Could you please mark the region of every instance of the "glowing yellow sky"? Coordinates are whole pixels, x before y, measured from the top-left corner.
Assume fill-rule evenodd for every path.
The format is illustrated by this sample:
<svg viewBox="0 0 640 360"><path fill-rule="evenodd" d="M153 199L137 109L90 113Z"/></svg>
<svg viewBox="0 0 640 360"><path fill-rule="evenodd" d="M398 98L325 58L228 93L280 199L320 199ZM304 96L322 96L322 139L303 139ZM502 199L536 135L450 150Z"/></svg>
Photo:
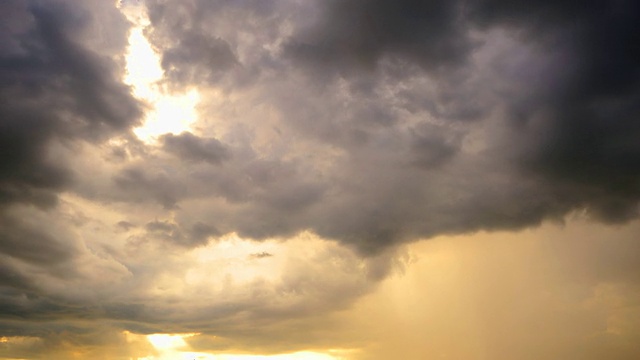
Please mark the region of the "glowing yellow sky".
<svg viewBox="0 0 640 360"><path fill-rule="evenodd" d="M125 331L125 335L130 342L147 340L155 349L157 354L152 356L138 357L137 360L175 360L179 359L190 360L339 360L344 358L340 356L336 357L330 353L340 353L345 352L340 350L328 350L328 354L314 351L302 351L284 354L270 355L234 354L211 354L200 352L190 351L190 345L184 340L198 334L151 334L146 336L133 334Z"/></svg>
<svg viewBox="0 0 640 360"><path fill-rule="evenodd" d="M632 354L639 327L640 308L637 304L638 289L608 275L603 270L628 266L625 254L636 251L636 237L640 229L638 222L618 228L590 224L574 219L564 227L548 224L538 229L512 233L502 232L438 238L409 245L407 249L408 259L403 272L398 272L382 282L376 291L362 298L344 311L330 316L338 320L330 331L345 344L356 344L353 349L317 349L269 355L240 350L212 352L193 349L189 343L196 334L139 334L124 332L135 360L319 360L454 359L477 360L500 359L541 359L549 348L563 348L570 354L577 354L604 346L614 354L613 359L626 359L623 354ZM220 247L238 245L231 254L221 255L241 260L245 251L258 251L259 244L253 246L229 239ZM41 339L25 337L1 337L0 346L37 346ZM214 247L197 251L197 259L212 261ZM239 277L259 275L239 272ZM67 354L59 359L74 358ZM293 248L292 255L302 249ZM601 346L603 339L611 341Z"/></svg>

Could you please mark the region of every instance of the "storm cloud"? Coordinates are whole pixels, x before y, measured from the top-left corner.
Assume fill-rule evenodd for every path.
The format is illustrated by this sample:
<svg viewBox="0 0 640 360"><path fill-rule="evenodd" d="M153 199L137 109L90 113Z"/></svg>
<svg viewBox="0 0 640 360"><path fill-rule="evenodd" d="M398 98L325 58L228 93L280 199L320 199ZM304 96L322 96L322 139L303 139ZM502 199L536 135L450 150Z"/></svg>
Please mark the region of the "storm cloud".
<svg viewBox="0 0 640 360"><path fill-rule="evenodd" d="M413 239L443 233L532 226L546 219L559 219L570 211L583 210L602 222L622 222L636 217L638 212L638 116L638 49L634 38L637 16L632 3L541 2L530 6L511 2L457 1L425 2L349 1L321 2L303 6L282 1L239 4L223 2L162 2L149 2L155 44L171 62L176 42L182 37L179 47L190 46L191 31L214 46L223 41L236 50L238 66L209 85L225 91L220 107L213 99L204 112L221 119L239 119L234 127L217 124L220 140L254 152L253 157L295 159L289 163L320 180L323 196L315 197L302 209L277 208L278 199L266 204L260 196L243 204L244 212L261 219L262 208L269 209L269 222L296 217L280 231L311 229L319 234L351 244L367 253ZM212 70L221 67L206 54L195 51L208 46L192 44L191 59L181 61L180 69L196 69L208 61ZM277 231L257 232L230 215L228 227L254 237L273 236ZM258 34L238 36L233 19L264 29ZM303 179L295 172L277 182L289 188ZM283 199L289 195L271 190L269 197ZM269 142L269 148L258 149L258 138ZM239 124L248 138L238 139ZM167 24L190 29L173 31ZM234 158L239 164L252 156ZM301 19L300 11L308 11L308 18Z"/></svg>
<svg viewBox="0 0 640 360"><path fill-rule="evenodd" d="M0 41L0 76L1 98L0 113L2 118L0 136L3 147L0 156L0 196L2 203L25 202L46 206L55 203L55 193L66 187L72 181L73 171L59 164L49 151L51 144L81 139L100 141L117 131L124 131L138 122L141 108L118 78L118 68L111 58L114 54L101 54L83 44L78 34L86 30L89 14L84 10L67 2L9 1L2 3L3 35ZM119 36L126 34L126 23L120 19L120 24L114 23L113 32L119 31Z"/></svg>
<svg viewBox="0 0 640 360"><path fill-rule="evenodd" d="M336 339L326 333L338 316L376 289L381 282L411 264L405 248L419 240L484 231L517 231L581 216L595 223L619 225L637 221L640 209L640 10L636 1L509 1L489 0L419 1L353 0L309 1L269 0L26 1L12 0L0 4L0 267L0 336L22 337L26 344L13 353L0 347L0 356L41 356L27 348L61 349L67 336L77 337L83 349L94 346L79 335L87 330L123 344L122 333L197 333L192 342L205 349L259 349L270 352L328 346ZM181 107L180 95L197 93L193 123L180 111L155 114L185 127L144 138L136 132L147 125L162 100ZM136 53L130 35L142 33L161 75L143 84L130 63ZM589 273L592 288L608 281L638 285L631 260L616 269L611 251L605 260L589 258L583 262L615 273L615 280ZM309 328L309 339L300 339L292 329ZM625 240L624 246L637 253L635 244ZM35 346L29 339L51 339Z"/></svg>

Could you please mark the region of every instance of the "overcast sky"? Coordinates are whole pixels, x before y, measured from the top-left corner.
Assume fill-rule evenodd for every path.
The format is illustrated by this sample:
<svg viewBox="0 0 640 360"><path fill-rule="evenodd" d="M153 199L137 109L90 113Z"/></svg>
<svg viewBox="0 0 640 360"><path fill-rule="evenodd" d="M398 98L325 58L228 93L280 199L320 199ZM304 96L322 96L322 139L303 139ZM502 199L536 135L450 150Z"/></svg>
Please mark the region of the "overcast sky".
<svg viewBox="0 0 640 360"><path fill-rule="evenodd" d="M298 359L305 360L460 359L481 360L558 359L640 359L640 3L633 0L588 1L450 0L2 0L0 10L0 359Z"/></svg>

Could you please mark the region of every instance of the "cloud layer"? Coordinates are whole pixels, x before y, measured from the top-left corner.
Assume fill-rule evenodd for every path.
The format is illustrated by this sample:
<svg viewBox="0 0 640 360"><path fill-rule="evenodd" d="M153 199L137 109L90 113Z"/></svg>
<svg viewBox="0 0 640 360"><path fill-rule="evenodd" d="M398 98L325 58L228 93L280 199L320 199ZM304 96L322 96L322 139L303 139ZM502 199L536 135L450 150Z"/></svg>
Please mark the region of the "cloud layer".
<svg viewBox="0 0 640 360"><path fill-rule="evenodd" d="M227 218L224 231L236 231L245 236L260 238L310 229L323 236L339 240L368 253L411 239L445 233L536 225L548 217L557 219L574 210L584 210L600 221L621 222L638 216L638 132L637 111L638 83L634 4L548 2L526 5L511 2L455 1L430 2L342 1L302 4L280 1L238 3L151 1L148 5L152 26L147 30L154 45L162 51L164 71L198 74L197 80L192 76L168 76L177 87L197 84L218 90L202 105L208 131L229 146L234 161L223 170L240 180L252 179L240 189L216 187L212 194L242 208L240 213L210 208L213 218ZM270 177L252 177L260 163L268 163ZM244 223L247 218L268 219L266 227L256 228L256 221ZM207 180L216 183L219 175L208 174ZM254 195L237 199L237 192Z"/></svg>
<svg viewBox="0 0 640 360"><path fill-rule="evenodd" d="M33 338L45 339L28 358L62 347L68 335L88 350L97 336L109 343L127 343L121 331L202 333L202 347L236 349L247 343L270 352L328 343L332 314L348 308L406 262L403 246L420 239L485 230L519 230L578 213L601 223L623 223L637 219L640 199L640 9L635 1L500 1L482 0L430 1L150 0L139 2L9 0L0 4L0 297L0 336L22 337L26 350ZM154 105L133 96L132 86L124 84L128 33L146 22L144 33L159 56L164 76L153 89L164 94L198 91L197 121L184 131L164 134L148 143L134 134ZM285 341L298 326L312 330L298 345ZM226 340L212 345L210 335Z"/></svg>

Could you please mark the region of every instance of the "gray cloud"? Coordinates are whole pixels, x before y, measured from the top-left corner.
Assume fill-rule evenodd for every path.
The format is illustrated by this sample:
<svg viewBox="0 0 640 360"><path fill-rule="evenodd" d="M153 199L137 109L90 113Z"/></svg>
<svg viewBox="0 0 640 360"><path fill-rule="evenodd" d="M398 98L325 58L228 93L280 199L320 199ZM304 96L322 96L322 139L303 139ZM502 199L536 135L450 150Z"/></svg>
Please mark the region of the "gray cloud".
<svg viewBox="0 0 640 360"><path fill-rule="evenodd" d="M112 179L117 189L123 193L115 197L128 201L142 201L150 199L160 204L167 209L174 208L179 198L182 197L185 191L185 186L175 181L173 177L161 171L147 171L142 167L138 166L124 169Z"/></svg>
<svg viewBox="0 0 640 360"><path fill-rule="evenodd" d="M0 271L1 336L34 334L37 327L23 320L28 319L46 320L65 317L82 317L88 312L86 304L70 303L52 295L50 290L65 281L72 283L88 275L82 269L82 261L91 258L72 225L65 220L59 194L72 188L77 170L58 157L62 149L76 149L83 141L101 143L113 135L126 132L138 122L142 107L131 95L128 87L121 83L121 57L124 50L128 25L121 13L111 5L104 7L104 2L94 1L79 3L68 1L3 1L0 5L0 18L3 25L0 34L0 202L0 251L3 265ZM38 356L28 348L47 348L26 340L24 352L8 350L3 344L0 356ZM96 268L100 268L101 260L91 259ZM67 291L75 292L72 284ZM52 332L40 332L45 337ZM95 22L97 12L101 20Z"/></svg>
<svg viewBox="0 0 640 360"><path fill-rule="evenodd" d="M120 228L121 228L125 231L129 231L131 228L135 228L136 226L136 225L129 222L122 220L124 221L120 221L115 225Z"/></svg>
<svg viewBox="0 0 640 360"><path fill-rule="evenodd" d="M62 1L4 1L0 6L4 26L0 35L0 275L0 335L35 335L63 345L65 331L79 336L94 319L136 332L202 332L201 347L219 348L252 344L259 349L292 348L290 324L317 332L306 342L297 330L295 340L322 345L323 330L333 325L325 315L347 308L370 291L396 267L401 244L443 234L522 229L582 212L601 222L624 222L637 218L640 195L640 165L638 5L631 1L606 2L436 1L146 1L151 23L144 32L161 55L167 83L173 89L200 88L199 119L190 132L161 135L157 144L143 144L131 135L143 109L121 82L128 24L112 3L100 1L77 3ZM600 281L637 282L632 262L637 246L624 243L628 252L605 248L584 254ZM227 258L224 238L232 234L269 244L310 232L329 240L320 244L309 239L287 241L292 250L253 247ZM257 273L251 280L224 275L236 267ZM287 270L271 279L261 265ZM209 343L211 334L227 339L223 345Z"/></svg>
<svg viewBox="0 0 640 360"><path fill-rule="evenodd" d="M49 146L54 142L80 138L98 140L137 123L140 109L136 101L130 96L128 88L120 83L118 70L107 54L99 54L86 46L78 36L90 24L89 15L84 9L62 1L52 2L30 1L9 1L3 3L3 34L0 38L0 113L3 120L0 124L0 141L3 145L3 150L0 154L0 202L27 202L49 207L55 203L55 192L68 186L73 176L71 170L63 167L48 155ZM114 29L120 28L121 35L125 35L126 25L122 19L120 24L114 21Z"/></svg>
<svg viewBox="0 0 640 360"><path fill-rule="evenodd" d="M205 245L210 237L212 236L221 235L215 227L200 222L194 223L191 227L187 227L167 221L160 221L156 220L148 223L145 226L148 236L161 239L173 244L191 247L201 245Z"/></svg>
<svg viewBox="0 0 640 360"><path fill-rule="evenodd" d="M166 75L170 80L175 82L191 84L203 82L214 82L232 67L239 64L229 45L226 41L218 38L208 38L199 34L187 33L181 37L178 44L163 53L162 62L162 67L166 70Z"/></svg>
<svg viewBox="0 0 640 360"><path fill-rule="evenodd" d="M354 0L352 1L330 1L323 4L319 22L310 29L293 37L286 47L286 52L294 58L309 62L316 66L335 67L339 69L344 67L367 68L374 69L380 60L386 56L408 60L432 71L444 67L448 68L463 63L472 46L466 34L465 24L461 21L460 4L454 1L366 1Z"/></svg>
<svg viewBox="0 0 640 360"><path fill-rule="evenodd" d="M606 221L623 221L637 216L639 189L637 185L640 150L631 139L639 134L637 103L640 92L637 63L640 53L633 34L637 32L637 4L625 1L614 3L592 2L584 6L568 1L555 3L541 2L531 8L520 6L516 3L479 3L475 9L483 23L495 26L502 24L524 30L524 37L540 47L542 53L553 59L538 79L517 91L509 100L510 120L519 124L526 145L524 159L531 171L545 176L560 187L578 189L574 201L586 203L597 217Z"/></svg>
<svg viewBox="0 0 640 360"><path fill-rule="evenodd" d="M196 161L203 161L212 164L219 164L230 157L229 152L225 146L216 139L212 138L200 138L188 132L184 132L179 135L167 134L162 136L161 140L166 151L174 153L182 159Z"/></svg>
<svg viewBox="0 0 640 360"><path fill-rule="evenodd" d="M189 4L173 1L158 1L152 0L146 2L152 26L146 29L147 34L154 45L161 49L162 65L173 85L205 84L216 85L225 84L230 87L244 86L252 83L270 66L279 66L275 63L267 65L272 56L265 53L266 47L276 46L277 38L285 30L283 26L286 19L281 12L283 5L288 5L278 1L251 1L240 3L225 1L195 1ZM254 61L258 58L265 61L258 66Z"/></svg>
<svg viewBox="0 0 640 360"><path fill-rule="evenodd" d="M241 212L209 208L216 218L225 219L215 226L259 238L308 229L374 253L396 243L444 232L465 232L480 229L519 228L582 209L603 221L624 221L638 215L637 159L635 101L637 94L634 60L638 53L631 38L636 21L634 11L619 11L636 5L591 3L584 6L569 2L538 3L532 9L519 3L471 1L421 3L412 1L389 2L378 1L317 2L304 7L278 0L258 9L253 2L241 5L222 2L199 3L187 8L177 2L149 3L155 34L169 34L168 22L196 30L213 44L223 40L236 50L241 67L225 80L209 84L232 92L224 106L209 105L204 111L223 118L229 116L255 134L264 134L271 125L279 131L267 137L271 148L257 149L254 136L238 140L232 127L222 127L220 140L238 147L252 147L256 157L298 157L297 170L258 197L261 184L240 180L232 186L217 187L211 196L233 197L243 203ZM320 195L311 196L301 212L286 199L302 199L295 184L304 184L302 173L315 174ZM264 29L258 36L234 36L235 23L245 15ZM249 107L269 103L276 117L263 125ZM171 37L156 37L155 44L167 54L172 52ZM187 43L190 35L182 30L171 33ZM190 51L199 64L211 61ZM233 161L239 165L253 157L240 156ZM248 89L243 76L253 76ZM300 20L299 11L305 11L307 21ZM283 32L279 24L287 24L289 31ZM180 16L169 10L180 8Z"/></svg>
<svg viewBox="0 0 640 360"><path fill-rule="evenodd" d="M251 258L260 259L274 256L273 254L266 252L261 252L257 253L254 253L250 255Z"/></svg>
<svg viewBox="0 0 640 360"><path fill-rule="evenodd" d="M0 251L5 255L28 262L40 265L55 265L71 260L77 251L73 245L69 244L63 239L56 238L55 232L50 229L44 231L35 227L33 223L26 222L13 215L4 214L0 220L0 239Z"/></svg>

